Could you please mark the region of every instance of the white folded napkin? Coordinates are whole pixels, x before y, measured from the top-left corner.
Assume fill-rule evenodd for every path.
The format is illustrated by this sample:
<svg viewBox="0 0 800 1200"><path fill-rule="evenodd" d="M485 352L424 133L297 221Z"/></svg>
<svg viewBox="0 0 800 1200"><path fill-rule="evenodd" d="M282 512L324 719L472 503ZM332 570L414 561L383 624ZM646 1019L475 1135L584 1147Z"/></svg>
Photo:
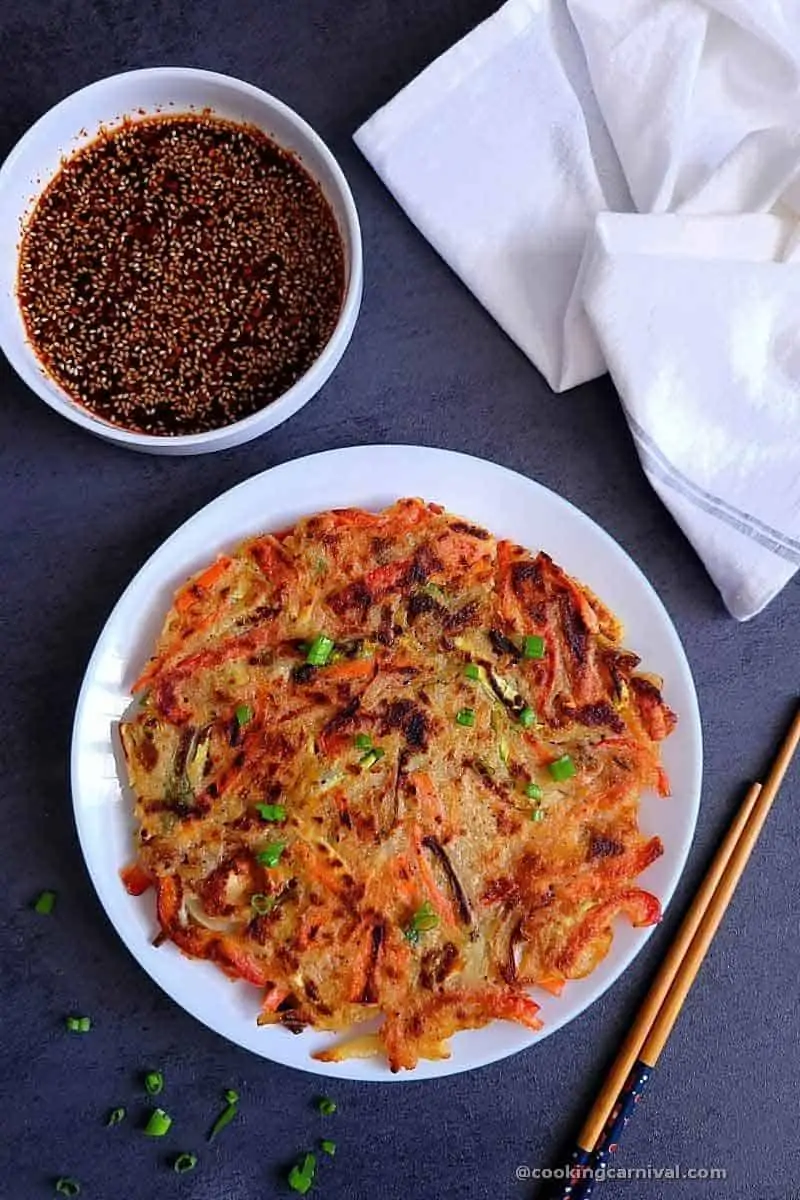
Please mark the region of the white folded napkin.
<svg viewBox="0 0 800 1200"><path fill-rule="evenodd" d="M610 370L622 399L645 472L699 553L732 614L743 621L761 611L800 566L800 63L800 6L796 0L656 0L508 0L500 10L434 63L358 131L356 142L410 217L558 392Z"/></svg>

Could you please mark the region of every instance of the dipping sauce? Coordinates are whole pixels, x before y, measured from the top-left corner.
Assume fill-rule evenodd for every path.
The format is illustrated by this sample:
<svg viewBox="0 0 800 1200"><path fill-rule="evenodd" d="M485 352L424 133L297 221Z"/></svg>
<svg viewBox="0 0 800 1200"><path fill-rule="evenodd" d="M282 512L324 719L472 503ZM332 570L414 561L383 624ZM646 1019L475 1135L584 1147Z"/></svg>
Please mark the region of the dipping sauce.
<svg viewBox="0 0 800 1200"><path fill-rule="evenodd" d="M107 422L140 433L171 436L220 428L255 413L284 393L315 361L333 333L341 310L345 285L344 248L334 215L320 188L295 157L256 128L204 114L145 118L106 132L65 162L40 198L23 232L18 273L18 297L28 337L43 367L77 403Z"/></svg>

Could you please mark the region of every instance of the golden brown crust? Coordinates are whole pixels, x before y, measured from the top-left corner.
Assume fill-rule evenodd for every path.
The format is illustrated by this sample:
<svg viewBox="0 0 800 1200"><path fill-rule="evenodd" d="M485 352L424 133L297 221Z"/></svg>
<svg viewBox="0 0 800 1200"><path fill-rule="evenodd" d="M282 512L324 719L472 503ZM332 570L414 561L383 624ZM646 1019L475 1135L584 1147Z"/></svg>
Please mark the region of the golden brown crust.
<svg viewBox="0 0 800 1200"><path fill-rule="evenodd" d="M659 919L658 901L634 885L638 874L663 851L659 840L638 832L639 795L649 786L668 793L657 745L676 722L652 677L636 674L639 659L620 647L621 628L611 612L542 553L535 555L420 500L402 500L379 515L351 509L319 514L278 536L254 538L195 577L177 595L150 663L137 684L144 703L121 730L140 830L138 886L155 881L161 930L188 954L212 959L226 972L264 988L260 1022L342 1031L377 1012L384 1016L378 1042L395 1070L445 1053L450 1034L500 1017L538 1026L531 984L555 991L593 969L610 945L613 918L622 912L638 925ZM323 632L336 646L325 665L308 664L308 644ZM550 765L567 756L563 779Z"/></svg>

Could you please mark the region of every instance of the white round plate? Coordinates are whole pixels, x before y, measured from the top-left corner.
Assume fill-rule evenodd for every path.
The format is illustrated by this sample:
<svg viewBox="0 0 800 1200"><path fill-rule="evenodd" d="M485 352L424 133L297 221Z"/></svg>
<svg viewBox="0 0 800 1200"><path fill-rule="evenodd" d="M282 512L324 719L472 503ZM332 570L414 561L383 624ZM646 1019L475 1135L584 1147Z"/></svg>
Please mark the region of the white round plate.
<svg viewBox="0 0 800 1200"><path fill-rule="evenodd" d="M392 1075L383 1061L355 1059L341 1064L322 1064L310 1054L335 1039L309 1030L297 1036L280 1028L256 1026L259 992L246 982L231 983L213 964L187 959L173 945L151 946L156 924L152 891L137 900L126 894L117 872L133 857L132 800L122 784L115 726L130 702L130 686L148 657L178 585L217 554L262 531L285 529L304 515L336 507L358 506L377 511L403 496L420 496L533 549L545 549L559 564L594 590L625 623L625 644L641 656L646 669L663 675L665 700L680 715L677 729L664 745L664 762L672 784L672 798L643 797L640 822L647 835L659 834L666 852L640 879L666 906L678 881L691 844L699 803L702 761L700 718L691 672L676 631L651 585L617 543L572 505L535 482L500 466L456 453L412 446L372 446L329 451L275 467L224 493L178 529L143 566L116 605L92 654L78 702L72 744L72 786L77 827L86 862L99 897L121 938L146 971L178 1004L218 1033L264 1057L316 1073L362 1080L425 1079L467 1070L501 1059L551 1035L601 996L640 951L651 931L618 920L612 951L589 978L568 983L560 998L537 993L545 1026L538 1034L504 1021L454 1036L450 1060L422 1063L413 1071Z"/></svg>

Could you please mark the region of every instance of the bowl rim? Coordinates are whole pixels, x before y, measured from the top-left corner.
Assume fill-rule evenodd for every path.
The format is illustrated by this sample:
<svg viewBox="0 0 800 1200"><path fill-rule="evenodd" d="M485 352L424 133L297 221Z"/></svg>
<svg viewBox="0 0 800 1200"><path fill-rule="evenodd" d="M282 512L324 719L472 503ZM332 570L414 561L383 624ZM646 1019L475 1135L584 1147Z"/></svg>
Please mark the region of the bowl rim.
<svg viewBox="0 0 800 1200"><path fill-rule="evenodd" d="M68 94L49 108L21 135L0 165L0 192L13 175L17 161L42 128L48 125L57 113L93 92L101 92L120 79L136 80L157 77L181 77L217 83L265 104L292 125L326 163L344 212L344 228L339 227L349 260L349 275L337 323L318 357L291 387L270 403L238 421L199 433L164 436L130 431L94 416L76 402L48 372L44 374L56 390L55 395L41 385L42 368L32 346L29 356L10 353L0 330L0 348L24 383L56 412L100 437L142 450L178 446L185 450L212 448L215 440L224 440L226 449L276 427L306 404L328 379L347 345L360 307L363 279L363 251L359 217L350 186L338 161L324 140L298 112L269 92L236 77L198 67L159 66L119 72L94 81ZM36 193L32 209L53 177L51 173ZM261 429L267 413L278 418ZM316 376L321 378L308 395L304 394ZM318 184L315 173L304 167ZM14 292L14 303L20 308Z"/></svg>

